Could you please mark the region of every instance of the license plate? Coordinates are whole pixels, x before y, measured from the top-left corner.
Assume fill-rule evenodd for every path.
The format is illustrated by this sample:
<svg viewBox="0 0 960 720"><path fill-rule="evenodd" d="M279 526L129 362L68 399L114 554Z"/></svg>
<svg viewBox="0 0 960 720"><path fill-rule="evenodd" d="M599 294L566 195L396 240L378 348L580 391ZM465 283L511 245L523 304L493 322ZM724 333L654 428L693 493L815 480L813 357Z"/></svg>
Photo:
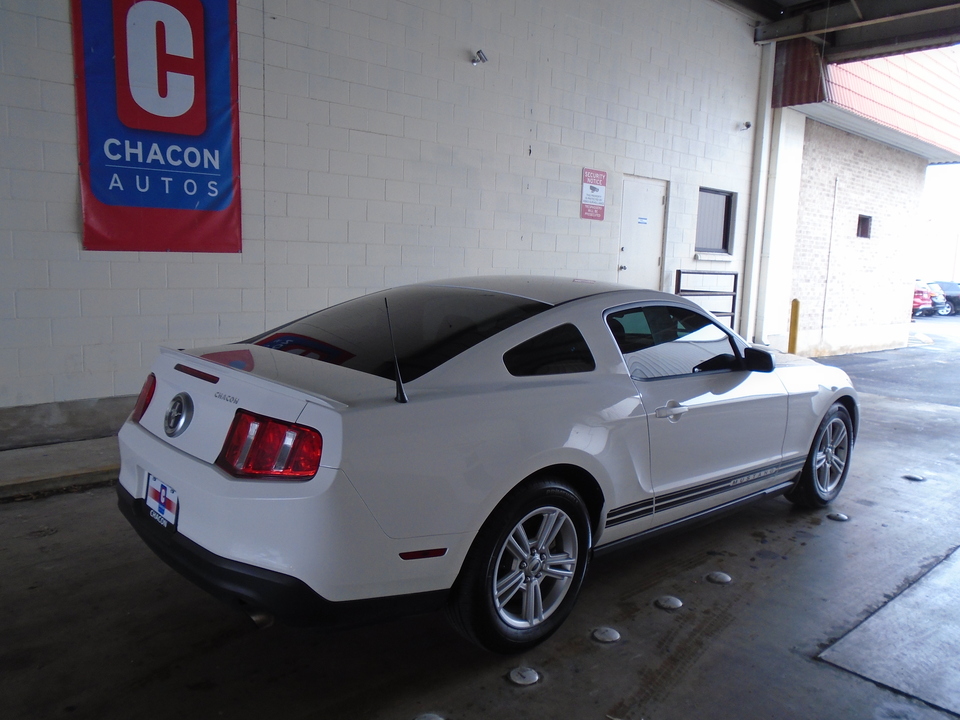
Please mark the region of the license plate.
<svg viewBox="0 0 960 720"><path fill-rule="evenodd" d="M148 473L147 478L147 488L146 503L151 517L164 527L176 526L179 507L178 495L172 487L155 476Z"/></svg>

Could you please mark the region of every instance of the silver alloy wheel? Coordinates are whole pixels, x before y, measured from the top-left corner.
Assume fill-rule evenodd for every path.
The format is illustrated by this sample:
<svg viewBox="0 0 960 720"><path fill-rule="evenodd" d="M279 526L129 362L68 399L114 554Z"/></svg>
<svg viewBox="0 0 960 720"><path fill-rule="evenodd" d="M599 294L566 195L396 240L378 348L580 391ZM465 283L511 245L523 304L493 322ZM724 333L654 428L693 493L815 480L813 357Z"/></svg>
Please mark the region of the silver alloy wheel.
<svg viewBox="0 0 960 720"><path fill-rule="evenodd" d="M834 417L824 429L820 438L814 459L813 468L814 479L818 489L823 496L827 496L834 491L843 478L843 472L847 461L849 446L849 436L846 425L840 417Z"/></svg>
<svg viewBox="0 0 960 720"><path fill-rule="evenodd" d="M511 531L500 549L494 572L492 589L494 604L499 617L508 626L519 629L533 628L545 621L559 607L572 584L578 557L579 546L576 528L571 518L561 510L551 505L537 509L525 516Z"/></svg>

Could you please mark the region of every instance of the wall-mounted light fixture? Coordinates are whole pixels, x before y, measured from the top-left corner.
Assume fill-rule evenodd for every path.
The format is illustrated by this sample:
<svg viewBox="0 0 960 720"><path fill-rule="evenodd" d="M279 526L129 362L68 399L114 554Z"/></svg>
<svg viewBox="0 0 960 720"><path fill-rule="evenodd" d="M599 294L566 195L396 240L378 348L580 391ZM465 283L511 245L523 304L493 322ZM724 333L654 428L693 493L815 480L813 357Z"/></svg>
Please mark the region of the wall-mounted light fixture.
<svg viewBox="0 0 960 720"><path fill-rule="evenodd" d="M482 63L487 63L488 59L482 50L477 50L476 54L472 60L472 64L475 66Z"/></svg>

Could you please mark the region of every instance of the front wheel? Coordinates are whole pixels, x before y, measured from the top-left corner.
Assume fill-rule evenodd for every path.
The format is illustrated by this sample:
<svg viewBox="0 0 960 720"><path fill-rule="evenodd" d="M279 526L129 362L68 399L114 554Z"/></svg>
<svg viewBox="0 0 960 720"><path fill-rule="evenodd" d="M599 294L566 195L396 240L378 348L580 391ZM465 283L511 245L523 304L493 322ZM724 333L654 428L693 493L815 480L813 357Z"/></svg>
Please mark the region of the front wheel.
<svg viewBox="0 0 960 720"><path fill-rule="evenodd" d="M848 411L841 403L835 403L823 418L815 435L813 443L805 465L796 485L787 494L787 498L796 505L809 508L817 508L826 506L838 496L849 472L849 464L854 441L853 424Z"/></svg>
<svg viewBox="0 0 960 720"><path fill-rule="evenodd" d="M950 303L948 302L937 308L936 313L940 316L948 316L953 313L953 309Z"/></svg>
<svg viewBox="0 0 960 720"><path fill-rule="evenodd" d="M451 595L448 616L455 628L470 640L491 651L505 653L522 652L540 643L556 631L572 610L586 571L592 538L588 515L582 499L572 488L554 480L539 480L519 487L504 499L480 530Z"/></svg>

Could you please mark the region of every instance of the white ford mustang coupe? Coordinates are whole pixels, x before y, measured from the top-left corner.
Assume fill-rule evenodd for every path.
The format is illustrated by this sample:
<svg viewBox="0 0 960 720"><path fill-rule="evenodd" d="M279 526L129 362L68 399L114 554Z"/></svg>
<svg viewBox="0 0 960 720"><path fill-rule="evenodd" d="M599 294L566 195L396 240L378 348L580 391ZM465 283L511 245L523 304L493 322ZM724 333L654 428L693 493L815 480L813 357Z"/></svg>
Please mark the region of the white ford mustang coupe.
<svg viewBox="0 0 960 720"><path fill-rule="evenodd" d="M571 612L591 555L756 499L783 493L796 504L819 508L836 498L848 473L859 417L856 391L841 370L752 347L694 303L675 295L589 281L532 277L494 277L431 282L379 292L322 310L239 344L180 351L163 349L120 436L122 466L117 490L122 511L147 544L171 566L205 589L253 614L299 624L444 608L456 629L493 652L519 652L547 639Z"/></svg>

